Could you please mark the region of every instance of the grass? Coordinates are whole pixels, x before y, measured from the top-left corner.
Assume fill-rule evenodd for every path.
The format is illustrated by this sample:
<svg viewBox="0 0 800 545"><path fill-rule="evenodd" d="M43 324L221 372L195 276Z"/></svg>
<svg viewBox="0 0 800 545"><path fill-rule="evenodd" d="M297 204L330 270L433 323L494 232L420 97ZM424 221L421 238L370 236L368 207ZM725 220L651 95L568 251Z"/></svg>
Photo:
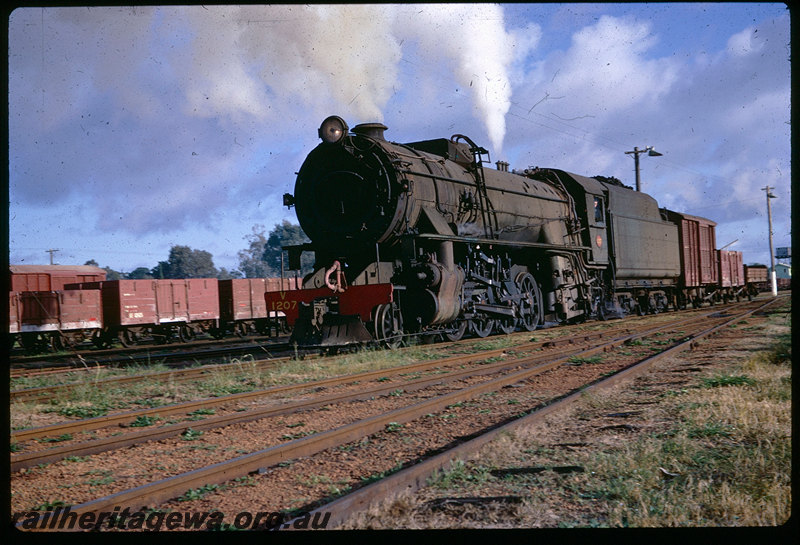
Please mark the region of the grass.
<svg viewBox="0 0 800 545"><path fill-rule="evenodd" d="M578 489L585 498L596 499L607 516L602 517L604 526L704 526L711 525L762 526L780 525L789 518L791 503L791 448L789 435L791 427L791 336L785 333L772 348L736 365L732 372L702 378L697 387L684 390L680 395L662 398L675 424L665 433L641 437L583 460L590 472Z"/></svg>
<svg viewBox="0 0 800 545"><path fill-rule="evenodd" d="M644 393L646 404L637 405L639 432L583 440L589 427L606 425L608 413L620 413L620 405L638 399L636 385L622 392L585 393L571 414L555 417L548 425L501 436L471 462L459 462L429 480L430 490L424 497L519 495L529 498L518 508L489 512L466 511L457 518L424 522L438 528L488 525L506 527L651 527L776 526L785 523L791 515L791 325L788 318L773 313L755 343L758 347L747 359L720 364L705 375L694 375L692 381L671 391ZM422 505L414 498L401 497L384 512L353 527L419 527ZM585 471L566 474L544 471L507 478L496 478L490 470L558 465L583 467Z"/></svg>
<svg viewBox="0 0 800 545"><path fill-rule="evenodd" d="M387 369L441 357L441 353L431 347L413 346L400 350L383 350L367 349L335 357L305 360L286 360L277 362L275 366L258 364L252 357L230 360L227 364L212 369L196 381L177 382L168 377L127 384L99 386L98 380L112 377L151 373L168 370L166 366L155 362L152 367L140 366L117 369L98 368L88 371L78 371L54 377L38 377L14 379L11 388L16 389L70 383L75 387L60 393L53 400L46 402L26 402L12 403L10 411L12 429L20 429L53 422L52 414L68 418L89 418L104 415L114 411L156 407L209 397L217 397L262 389L277 385L307 382L324 378L380 369ZM194 413L188 418L196 420L208 413ZM400 395L403 391L399 390L392 395Z"/></svg>

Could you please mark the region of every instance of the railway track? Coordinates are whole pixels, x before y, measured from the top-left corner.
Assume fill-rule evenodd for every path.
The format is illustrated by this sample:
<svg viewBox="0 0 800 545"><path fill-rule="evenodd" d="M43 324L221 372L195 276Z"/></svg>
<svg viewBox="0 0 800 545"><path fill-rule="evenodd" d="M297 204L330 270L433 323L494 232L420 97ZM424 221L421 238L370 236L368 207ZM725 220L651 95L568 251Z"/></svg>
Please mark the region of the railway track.
<svg viewBox="0 0 800 545"><path fill-rule="evenodd" d="M156 361L177 366L184 364L191 358L200 359L212 359L227 354L244 354L259 348L279 351L288 349L286 338L253 337L248 339L203 340L190 343L147 347L78 351L67 354L47 354L31 356L10 355L10 378L49 376L72 372L79 372L95 370L99 368L107 368L149 364Z"/></svg>
<svg viewBox="0 0 800 545"><path fill-rule="evenodd" d="M285 343L264 345L260 344L250 344L232 349L220 348L213 348L198 354L191 351L188 356L184 352L163 354L145 354L132 362L156 362L175 365L174 370L109 378L92 381L99 387L113 387L124 384L132 384L149 380L170 380L178 382L200 380L211 372L235 366L237 362L220 364L216 363L198 367L199 362L205 360L217 361L221 358L233 360L237 358L250 357L258 366L273 365L277 362L287 360L294 355L294 351ZM32 401L45 402L84 384L85 380L79 377L78 382L12 390L9 395L12 402ZM58 375L68 372L80 372L95 371L111 364L94 362L97 366L93 367L44 369L32 372L36 375L26 375L24 371L12 374L12 378L24 376L39 376ZM454 343L444 343L444 346L462 345L467 346L484 341L482 338L460 340ZM709 309L693 309L682 314L690 315L707 312ZM637 317L630 317L620 323L634 324L643 318ZM563 326L562 330L565 335L569 334L570 328L575 326ZM131 360L121 360L115 359L114 362L126 361L131 365ZM314 354L305 354L305 358L314 357ZM292 356L281 355L289 352Z"/></svg>
<svg viewBox="0 0 800 545"><path fill-rule="evenodd" d="M596 339L610 338L621 335L626 337L636 330L636 322L602 331L567 335L548 340L526 342L510 348L502 348L436 359L389 369L340 376L298 384L291 384L207 399L120 413L88 419L67 422L12 432L12 440L21 441L68 434L73 434L115 425L123 425L138 418L159 415L187 414L194 410L244 402L258 398L312 390L327 389L349 383L372 380L397 375L429 372L433 369L459 366L511 354L517 358L547 348L562 346L561 352L568 353L575 352L580 344L589 343ZM210 372L220 369L225 366L212 366L185 370L154 373L96 381L94 385L100 388L121 384L150 380L188 381L201 379ZM12 401L24 401L35 398L39 402L48 400L77 385L63 385L54 387L29 389L12 392ZM480 339L450 343L449 349L464 350L481 341ZM669 325L707 319L707 312L695 317L696 312ZM281 359L256 362L261 367L277 364ZM551 357L559 352L548 351L545 357Z"/></svg>
<svg viewBox="0 0 800 545"><path fill-rule="evenodd" d="M508 349L498 349L408 365L393 369L373 371L298 384L279 386L263 390L154 408L12 432L12 441L19 442L69 435L125 424L146 417L186 414L264 397L282 394L327 390L335 387L381 380L377 386L350 388L344 392L279 405L249 410L244 414L234 412L197 421L187 421L152 429L47 449L27 452L23 454L12 456L11 467L13 471L73 456L82 456L179 435L189 430L207 430L263 418L280 416L340 403L388 395L397 389L397 382L383 383L389 377L401 375L432 374L433 376L402 382L403 390L407 392L472 376L491 374L535 361L573 355L581 351L580 346L602 339L629 338L631 329L622 329L609 332L589 334L582 337L520 345L513 351L514 355L495 363L480 363L508 353ZM532 353L545 347L551 349L536 355Z"/></svg>
<svg viewBox="0 0 800 545"><path fill-rule="evenodd" d="M744 317L712 316L708 313L703 316L684 319L645 330L603 338L601 344L591 347L554 347L547 354L537 353L533 347L525 356L519 346L514 358L508 361L485 363L481 366L450 373L450 382L459 384L442 395L429 395L429 399L359 419L334 428L263 449L229 460L151 483L76 506L73 510L102 510L110 506L129 506L152 505L178 496L188 489L220 483L279 462L320 452L386 430L388 426L396 426L480 396L484 393L495 392L556 369L575 370L581 366L572 363L625 346L630 350L637 339L676 327L687 329L693 323L699 337L708 333L711 322L718 323L713 327L724 327L727 322ZM292 407L267 407L262 415L251 414L248 418L264 418L271 410L274 416L310 410L314 407L324 407L333 403L343 404L359 398L387 395L396 384L368 388L362 387L360 392L351 392L336 400L331 396L311 396L304 407L299 401ZM428 377L402 384L405 391L421 390L444 384L442 377ZM361 385L377 377L373 376L350 376L349 381L359 380ZM488 380L481 380L476 384L467 384L478 374L489 376ZM466 363L450 357L450 367L457 367ZM487 361L499 354L482 353L481 357ZM694 341L688 340L669 350L676 350ZM609 373L613 371L598 366L597 372ZM221 420L216 423L209 423L209 429L225 423ZM410 368L391 371L411 372ZM383 369L381 377L389 372ZM418 365L417 372L424 368Z"/></svg>

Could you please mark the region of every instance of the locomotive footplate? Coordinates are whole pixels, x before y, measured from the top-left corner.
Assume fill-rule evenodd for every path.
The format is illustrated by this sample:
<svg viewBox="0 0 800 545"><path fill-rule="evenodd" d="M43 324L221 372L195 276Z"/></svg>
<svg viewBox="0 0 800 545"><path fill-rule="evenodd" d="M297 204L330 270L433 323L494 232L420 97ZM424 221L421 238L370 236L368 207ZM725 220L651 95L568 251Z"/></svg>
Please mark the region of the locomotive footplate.
<svg viewBox="0 0 800 545"><path fill-rule="evenodd" d="M284 312L289 326L294 328L290 342L296 342L300 345L338 346L354 343L367 342L373 339L364 324L372 320L372 312L379 305L393 303L393 286L387 283L380 284L349 286L341 292L335 292L328 287L264 293L268 311Z"/></svg>

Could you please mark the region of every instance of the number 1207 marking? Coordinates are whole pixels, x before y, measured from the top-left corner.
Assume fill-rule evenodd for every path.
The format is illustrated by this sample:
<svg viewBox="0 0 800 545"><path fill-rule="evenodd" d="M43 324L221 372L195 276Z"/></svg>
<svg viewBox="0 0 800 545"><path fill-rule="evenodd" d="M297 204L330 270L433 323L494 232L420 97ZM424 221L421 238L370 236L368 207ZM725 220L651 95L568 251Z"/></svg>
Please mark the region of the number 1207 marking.
<svg viewBox="0 0 800 545"><path fill-rule="evenodd" d="M297 308L297 303L296 299L291 301L273 301L271 306L271 310L293 310Z"/></svg>

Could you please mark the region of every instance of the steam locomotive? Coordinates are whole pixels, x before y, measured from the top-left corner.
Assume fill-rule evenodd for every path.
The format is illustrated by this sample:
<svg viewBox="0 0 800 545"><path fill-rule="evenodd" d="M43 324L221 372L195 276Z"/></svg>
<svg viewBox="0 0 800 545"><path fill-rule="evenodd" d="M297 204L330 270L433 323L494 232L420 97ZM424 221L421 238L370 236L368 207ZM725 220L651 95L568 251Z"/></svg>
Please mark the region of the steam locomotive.
<svg viewBox="0 0 800 545"><path fill-rule="evenodd" d="M744 296L742 253L715 250L714 221L660 208L653 197L630 188L611 178L591 178L552 168L534 168L511 172L503 161L488 169L489 152L464 135L400 144L385 140L386 125L378 123L359 124L351 130L342 118L331 115L317 130L322 142L310 152L298 173L294 193L283 195L284 206L293 207L310 243L288 247L289 269L298 269L302 252L314 251L316 269L305 277L300 291L265 293L268 310L284 312L293 331L291 340L301 346L337 346L376 340L393 347L407 335L432 334L456 341L468 332L481 338L494 332L509 333L519 328L532 332L547 321L570 322L656 312Z"/></svg>

